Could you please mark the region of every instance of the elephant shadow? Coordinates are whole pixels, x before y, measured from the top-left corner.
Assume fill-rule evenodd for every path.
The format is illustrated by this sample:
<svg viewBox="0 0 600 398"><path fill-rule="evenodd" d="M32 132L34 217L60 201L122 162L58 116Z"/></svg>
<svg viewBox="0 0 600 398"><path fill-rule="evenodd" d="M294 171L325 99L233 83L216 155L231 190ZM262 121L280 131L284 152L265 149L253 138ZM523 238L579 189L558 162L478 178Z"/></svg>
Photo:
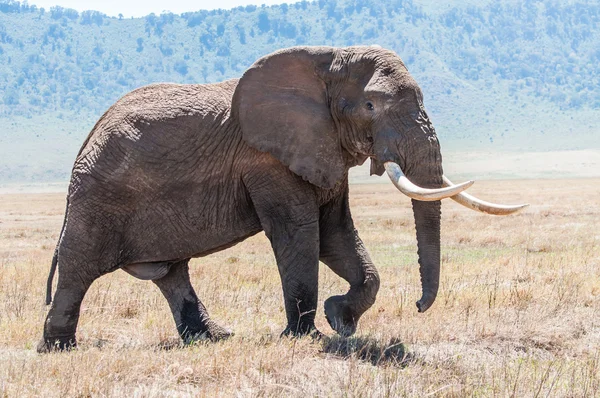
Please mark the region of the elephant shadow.
<svg viewBox="0 0 600 398"><path fill-rule="evenodd" d="M321 341L321 352L336 357L346 360L353 358L370 363L375 366L395 366L403 368L415 363L418 359L414 353L409 352L405 345L397 338L392 338L386 341L374 337L368 336L353 337L347 338L339 336L334 336L330 337L323 337ZM155 349L169 351L175 349L185 348L186 344L175 338L162 340L158 345L154 346ZM194 344L208 344L208 341L200 340Z"/></svg>
<svg viewBox="0 0 600 398"><path fill-rule="evenodd" d="M397 338L392 338L387 341L368 336L353 337L347 338L339 336L334 336L323 339L322 346L322 352L345 359L356 358L366 362L370 362L373 366L389 365L403 367L409 366L417 360L416 356L408 351L405 345Z"/></svg>

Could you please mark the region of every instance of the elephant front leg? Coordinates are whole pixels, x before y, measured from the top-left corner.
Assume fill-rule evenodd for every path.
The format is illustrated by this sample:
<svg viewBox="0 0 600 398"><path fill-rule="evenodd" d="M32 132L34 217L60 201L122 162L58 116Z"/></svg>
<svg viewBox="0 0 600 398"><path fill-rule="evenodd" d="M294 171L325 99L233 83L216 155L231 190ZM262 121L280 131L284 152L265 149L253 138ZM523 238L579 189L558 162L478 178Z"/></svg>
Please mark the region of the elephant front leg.
<svg viewBox="0 0 600 398"><path fill-rule="evenodd" d="M231 336L232 332L218 325L211 320L205 307L197 296L190 282L188 260L185 260L171 265L169 272L163 277L153 281L159 288L167 300L173 315L179 334L184 342L188 344L200 339L209 339L214 341L224 339Z"/></svg>
<svg viewBox="0 0 600 398"><path fill-rule="evenodd" d="M348 337L355 333L358 321L363 314L374 304L380 283L379 276L368 255L357 233L353 236L348 236L348 241L339 243L338 252L331 252L321 257L323 262L338 275L350 283L350 289L346 294L329 297L324 304L326 318L332 328L342 336Z"/></svg>
<svg viewBox="0 0 600 398"><path fill-rule="evenodd" d="M314 323L318 297L318 225L316 221L302 226L293 226L291 231L281 232L271 237L272 244L276 257L282 283L285 308L287 319L287 325L282 335L288 335L297 336L311 334L319 338L321 334L316 329Z"/></svg>
<svg viewBox="0 0 600 398"><path fill-rule="evenodd" d="M320 259L338 275L350 283L350 290L344 295L333 296L327 299L324 304L326 318L333 329L342 336L349 336L355 333L358 321L364 312L374 304L380 284L379 276L360 237L354 227L350 213L346 191L343 196L327 204L321 209L320 226Z"/></svg>
<svg viewBox="0 0 600 398"><path fill-rule="evenodd" d="M317 306L318 292L319 236L319 211L314 189L311 185L292 173L279 162L273 161L257 169L257 173L247 175L245 182L265 233L271 242L281 278L287 322L283 335L292 335L296 336L309 334L320 336L314 325L315 314Z"/></svg>

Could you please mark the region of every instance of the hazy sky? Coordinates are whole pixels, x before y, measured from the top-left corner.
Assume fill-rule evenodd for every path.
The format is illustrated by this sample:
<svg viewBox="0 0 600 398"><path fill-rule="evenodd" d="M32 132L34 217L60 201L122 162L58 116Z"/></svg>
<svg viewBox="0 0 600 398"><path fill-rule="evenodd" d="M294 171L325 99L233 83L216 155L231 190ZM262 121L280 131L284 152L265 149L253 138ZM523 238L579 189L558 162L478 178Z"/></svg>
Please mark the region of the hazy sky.
<svg viewBox="0 0 600 398"><path fill-rule="evenodd" d="M294 2L295 1L277 0L170 0L168 1L162 0L55 0L29 0L29 4L48 9L53 6L58 5L67 8L71 8L78 11L91 10L95 10L100 11L110 16L116 16L120 13L127 17L139 17L147 15L153 12L158 15L163 11L170 11L176 14L203 9L214 9L219 8L228 9L243 5L243 6L251 4L261 5L262 4L269 5Z"/></svg>

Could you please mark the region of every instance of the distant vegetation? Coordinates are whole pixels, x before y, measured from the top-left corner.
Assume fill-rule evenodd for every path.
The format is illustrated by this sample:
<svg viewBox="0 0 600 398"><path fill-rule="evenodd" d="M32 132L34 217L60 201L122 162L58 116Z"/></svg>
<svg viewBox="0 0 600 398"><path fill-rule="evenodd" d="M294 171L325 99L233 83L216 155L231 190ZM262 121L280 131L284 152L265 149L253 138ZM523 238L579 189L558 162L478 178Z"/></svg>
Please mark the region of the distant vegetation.
<svg viewBox="0 0 600 398"><path fill-rule="evenodd" d="M524 132L554 135L556 126L581 113L595 115L600 107L600 4L590 1L535 1L485 2L481 5L447 6L449 2L440 2L440 11L425 10L413 0L323 0L267 7L248 6L227 10L189 12L181 15L164 14L132 19L113 18L96 11L79 12L61 7L39 8L26 2L0 0L0 144L6 147L31 133L22 129L23 124L44 127L50 132L56 118L73 122L72 141L79 144L95 118L124 93L145 84L161 81L192 83L214 82L238 76L259 57L278 48L299 45L324 45L343 46L375 43L394 50L402 57L425 91L427 106L440 131L453 130L447 140L469 139L474 142L490 144ZM57 169L57 178L64 178L69 171L60 159ZM589 118L583 126L570 126L577 135L596 121ZM13 170L12 166L0 163L0 170ZM70 151L65 157L70 163L74 154ZM559 121L547 117L558 113ZM40 135L46 138L54 136L49 132ZM16 179L0 175L0 179Z"/></svg>

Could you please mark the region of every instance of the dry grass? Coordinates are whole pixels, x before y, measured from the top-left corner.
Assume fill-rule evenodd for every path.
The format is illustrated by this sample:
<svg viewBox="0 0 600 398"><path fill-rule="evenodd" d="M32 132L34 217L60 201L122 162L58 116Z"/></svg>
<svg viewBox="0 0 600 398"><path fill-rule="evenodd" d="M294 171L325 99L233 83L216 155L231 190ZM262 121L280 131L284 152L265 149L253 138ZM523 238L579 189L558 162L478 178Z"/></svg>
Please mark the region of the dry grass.
<svg viewBox="0 0 600 398"><path fill-rule="evenodd" d="M278 339L285 320L280 284L272 253L264 235L256 236L228 250L193 262L192 277L198 292L214 318L237 333L229 342L178 347L176 330L165 300L152 283L139 281L119 271L95 282L85 299L78 333L80 346L75 352L38 355L35 351L46 310L43 304L45 280L62 220L64 194L0 195L0 396L274 396L289 395L324 396L557 396L584 397L600 396L600 229L600 181L592 179L558 181L479 182L470 191L503 202L529 202L533 205L521 215L503 218L475 214L452 203L444 203L442 287L436 304L425 314L417 314L414 301L420 297L413 222L409 202L387 185L352 186L352 206L358 228L380 272L383 284L375 306L362 318L356 337L347 340L335 337L326 341ZM317 325L324 333L332 334L322 314L322 299L345 292L347 285L323 265L320 280L320 303Z"/></svg>

